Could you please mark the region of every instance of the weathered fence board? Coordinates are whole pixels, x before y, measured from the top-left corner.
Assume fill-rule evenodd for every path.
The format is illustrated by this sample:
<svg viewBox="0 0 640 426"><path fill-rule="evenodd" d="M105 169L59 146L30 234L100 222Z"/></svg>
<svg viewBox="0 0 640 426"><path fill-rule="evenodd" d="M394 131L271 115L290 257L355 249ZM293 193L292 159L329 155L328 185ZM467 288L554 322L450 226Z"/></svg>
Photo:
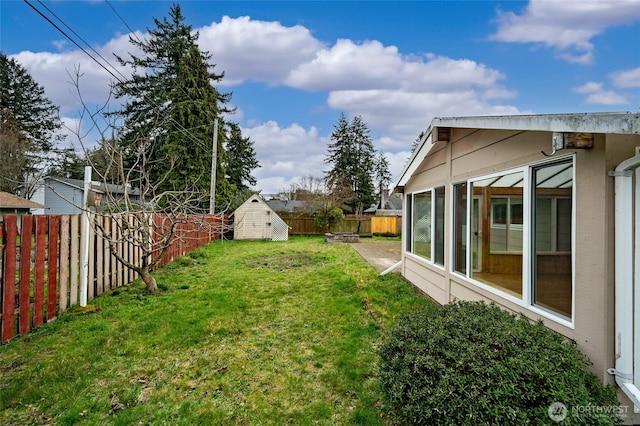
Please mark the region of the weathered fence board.
<svg viewBox="0 0 640 426"><path fill-rule="evenodd" d="M80 232L79 233L80 225L80 216L71 216L70 219L71 226L70 227L70 259L69 257L70 271L69 298L69 306L73 306L78 303L79 291L79 273L80 267L79 262Z"/></svg>
<svg viewBox="0 0 640 426"><path fill-rule="evenodd" d="M345 217L344 221L336 229L332 229L332 232L346 232L360 235L361 236L370 236L374 234L385 234L400 235L400 217L390 216L362 216L350 215ZM310 216L298 216L281 213L280 216L287 224L290 228L289 235L322 235L326 232L316 225L314 217Z"/></svg>
<svg viewBox="0 0 640 426"><path fill-rule="evenodd" d="M17 222L15 217L6 217L3 224L4 259L3 264L3 268L5 272L3 279L3 287L2 296L3 302L2 323L2 340L5 341L14 337L15 311L15 296L16 259L17 251L16 245L17 235Z"/></svg>
<svg viewBox="0 0 640 426"><path fill-rule="evenodd" d="M79 215L67 216L26 216L5 215L0 226L0 342L4 343L18 334L23 335L53 319L79 301L81 227ZM131 283L137 275L119 262L111 251L109 241L105 239L91 226L89 232L89 274L87 299L90 300L106 291ZM158 267L201 246L219 238L230 223L227 217L200 215L183 217L176 230L176 236ZM125 243L121 230L113 224L114 219L97 215L90 220L102 220L105 232L111 241L116 241L114 247L129 263L141 262L143 250L130 243ZM160 227L150 234L150 241L155 244L163 231L168 229L169 219L155 214L149 224ZM201 224L209 224L210 228L203 231Z"/></svg>
<svg viewBox="0 0 640 426"><path fill-rule="evenodd" d="M46 258L45 247L47 224L47 216L37 216L36 219L35 262L35 278L34 301L34 318L33 322L35 327L41 326L44 322L44 279Z"/></svg>
<svg viewBox="0 0 640 426"><path fill-rule="evenodd" d="M52 320L56 315L56 311L58 299L57 295L58 277L58 272L57 267L59 259L58 254L59 220L59 216L50 216L49 219L48 246L48 287L47 296L48 300L47 307L47 321Z"/></svg>
<svg viewBox="0 0 640 426"><path fill-rule="evenodd" d="M22 218L21 238L20 273L19 302L19 334L22 335L30 332L30 307L31 269L31 259L34 216L26 216Z"/></svg>
<svg viewBox="0 0 640 426"><path fill-rule="evenodd" d="M59 308L60 312L64 312L67 308L68 295L69 269L69 264L67 260L70 256L69 247L70 247L69 240L69 231L70 223L69 216L62 216L60 219L60 254L59 287Z"/></svg>

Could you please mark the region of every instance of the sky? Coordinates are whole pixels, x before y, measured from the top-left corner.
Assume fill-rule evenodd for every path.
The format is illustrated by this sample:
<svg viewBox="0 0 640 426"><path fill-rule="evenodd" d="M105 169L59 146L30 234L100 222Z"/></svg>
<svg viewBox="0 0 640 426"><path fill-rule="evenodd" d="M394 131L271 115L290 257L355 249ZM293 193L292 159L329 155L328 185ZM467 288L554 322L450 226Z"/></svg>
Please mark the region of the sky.
<svg viewBox="0 0 640 426"><path fill-rule="evenodd" d="M252 140L261 167L253 171L261 194L275 194L309 176L322 177L331 166L325 163L332 134L342 113L350 120L359 115L367 124L376 149L387 157L394 180L398 178L410 155L412 145L434 117L630 111L640 111L640 0L414 1L199 1L179 1L186 23L199 33L198 46L212 55L213 72L225 74L217 90L232 94L230 104L236 112L225 119L239 124L243 134ZM64 146L81 147L74 129L87 128L72 77L80 70L79 90L86 103L101 105L109 100L109 87L114 78L33 9L38 9L92 55L127 76L127 70L118 67L114 54L126 57L133 49L128 36L146 37L155 20L167 18L173 2L100 0L0 1L0 50L20 63L45 90L46 95L59 109L69 135ZM95 144L90 133L83 140L85 147Z"/></svg>

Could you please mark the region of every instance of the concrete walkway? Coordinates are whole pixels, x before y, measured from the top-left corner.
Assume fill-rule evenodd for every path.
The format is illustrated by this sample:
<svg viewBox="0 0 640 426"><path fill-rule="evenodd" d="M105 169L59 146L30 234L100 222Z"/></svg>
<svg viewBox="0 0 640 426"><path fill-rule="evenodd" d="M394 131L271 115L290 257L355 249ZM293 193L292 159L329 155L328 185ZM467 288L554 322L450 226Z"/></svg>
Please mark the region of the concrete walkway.
<svg viewBox="0 0 640 426"><path fill-rule="evenodd" d="M380 272L384 271L397 263L401 260L401 241L390 241L370 240L362 238L361 237L360 242L350 244L367 262L371 264Z"/></svg>

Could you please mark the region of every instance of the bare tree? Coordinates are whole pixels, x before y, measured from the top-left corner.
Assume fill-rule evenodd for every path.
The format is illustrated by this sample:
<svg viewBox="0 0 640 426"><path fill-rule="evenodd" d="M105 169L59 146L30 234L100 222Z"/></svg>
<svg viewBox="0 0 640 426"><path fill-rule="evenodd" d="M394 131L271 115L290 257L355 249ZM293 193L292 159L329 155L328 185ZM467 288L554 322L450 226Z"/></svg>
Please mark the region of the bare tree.
<svg viewBox="0 0 640 426"><path fill-rule="evenodd" d="M157 290L157 284L150 272L163 258L168 249L180 239L187 239L196 232L206 230L222 235L227 230L224 219L224 210L215 216L206 215L201 206L208 204L203 198L210 196L187 186L181 190L160 190L169 175L150 177L156 161L165 161L165 170L171 170L172 164L166 167L166 162L172 162L171 157L163 158L156 155L150 160L149 152L154 152L158 140L164 136L153 129L160 129L161 117L157 117L157 122L148 123L149 133L137 135L133 140L128 132L129 143L125 145L117 143L122 130L111 116L104 114L107 103L92 112L82 99L80 87L80 73L78 69L71 78L83 108L76 129L69 129L77 138L85 153L88 162L100 183L102 197L99 209L93 212L92 226L99 236L106 241L113 256L126 267L136 272L144 282L148 293ZM92 157L86 140L97 134L102 142L100 146L100 164ZM119 248L124 245L133 246L138 255L134 257L126 256ZM187 232L178 232L186 223L190 226ZM84 131L79 130L84 126L88 128Z"/></svg>

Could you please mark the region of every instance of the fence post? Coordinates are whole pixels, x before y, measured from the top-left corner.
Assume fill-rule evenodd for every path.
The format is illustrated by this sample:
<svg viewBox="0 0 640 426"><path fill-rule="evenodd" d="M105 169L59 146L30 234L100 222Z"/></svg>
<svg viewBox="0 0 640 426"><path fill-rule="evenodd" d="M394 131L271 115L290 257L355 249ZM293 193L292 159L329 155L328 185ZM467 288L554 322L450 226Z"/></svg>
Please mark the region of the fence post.
<svg viewBox="0 0 640 426"><path fill-rule="evenodd" d="M84 171L84 179L83 202L81 229L81 240L80 261L81 265L80 282L80 299L79 303L81 307L85 307L87 304L88 282L89 264L89 237L90 239L89 226L88 197L91 185L91 166L85 166Z"/></svg>

